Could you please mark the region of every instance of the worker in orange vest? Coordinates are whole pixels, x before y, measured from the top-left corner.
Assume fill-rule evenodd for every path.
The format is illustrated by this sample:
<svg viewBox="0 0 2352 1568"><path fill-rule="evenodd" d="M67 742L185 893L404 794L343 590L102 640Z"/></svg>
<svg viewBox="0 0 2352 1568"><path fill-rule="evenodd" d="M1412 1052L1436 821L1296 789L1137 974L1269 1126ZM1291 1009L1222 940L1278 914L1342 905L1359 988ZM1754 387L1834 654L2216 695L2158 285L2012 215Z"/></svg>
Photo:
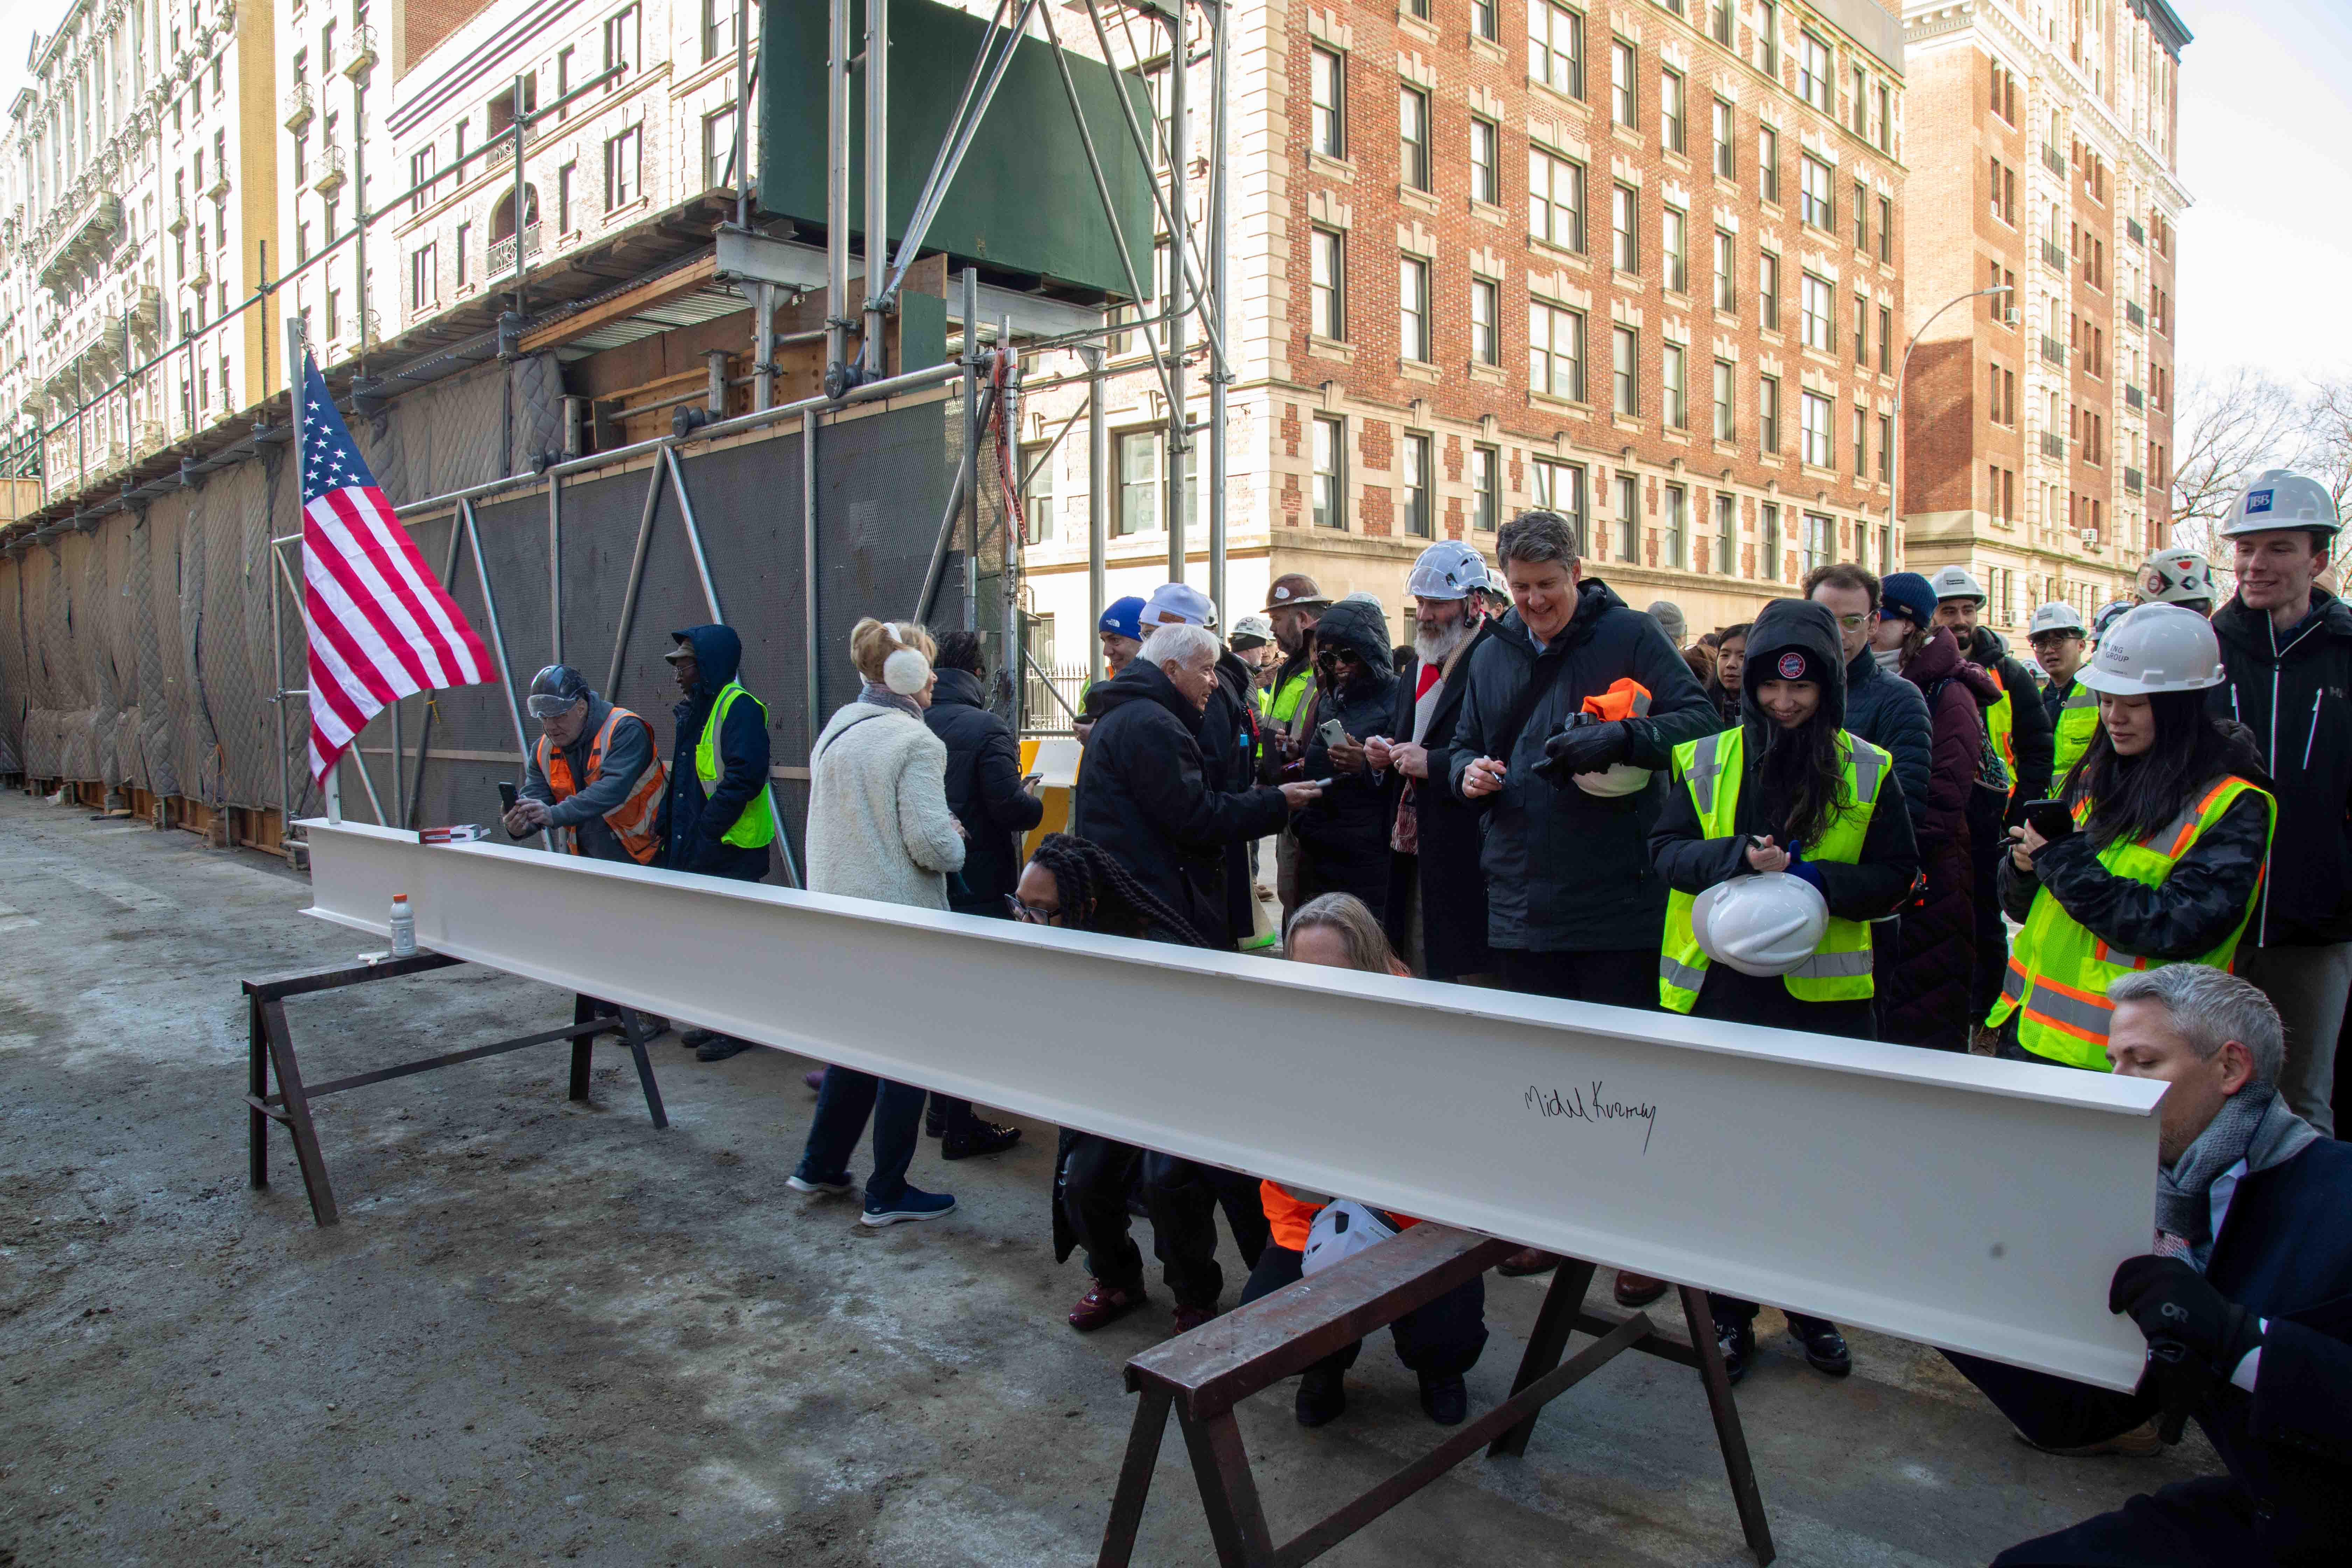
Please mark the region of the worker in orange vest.
<svg viewBox="0 0 2352 1568"><path fill-rule="evenodd" d="M594 694L578 669L559 663L541 668L532 682L527 706L541 726L516 805L501 821L513 838L547 830L559 850L604 859L654 866L662 853L661 814L667 774L645 719Z"/></svg>

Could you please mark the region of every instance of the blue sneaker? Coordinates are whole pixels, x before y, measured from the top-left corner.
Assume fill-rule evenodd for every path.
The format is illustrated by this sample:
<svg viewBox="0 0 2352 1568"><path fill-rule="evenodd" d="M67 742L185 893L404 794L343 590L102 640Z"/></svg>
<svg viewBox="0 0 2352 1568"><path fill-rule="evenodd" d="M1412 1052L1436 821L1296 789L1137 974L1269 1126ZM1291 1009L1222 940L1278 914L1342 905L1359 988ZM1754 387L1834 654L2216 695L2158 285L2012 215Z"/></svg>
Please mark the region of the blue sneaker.
<svg viewBox="0 0 2352 1568"><path fill-rule="evenodd" d="M878 1206L869 1200L861 1217L861 1224L877 1227L905 1222L933 1219L952 1212L957 1205L952 1195L926 1193L911 1186L905 1187L896 1201Z"/></svg>
<svg viewBox="0 0 2352 1568"><path fill-rule="evenodd" d="M810 1174L796 1170L787 1180L787 1184L792 1190L804 1194L834 1196L845 1195L854 1191L854 1184L846 1171L829 1176Z"/></svg>

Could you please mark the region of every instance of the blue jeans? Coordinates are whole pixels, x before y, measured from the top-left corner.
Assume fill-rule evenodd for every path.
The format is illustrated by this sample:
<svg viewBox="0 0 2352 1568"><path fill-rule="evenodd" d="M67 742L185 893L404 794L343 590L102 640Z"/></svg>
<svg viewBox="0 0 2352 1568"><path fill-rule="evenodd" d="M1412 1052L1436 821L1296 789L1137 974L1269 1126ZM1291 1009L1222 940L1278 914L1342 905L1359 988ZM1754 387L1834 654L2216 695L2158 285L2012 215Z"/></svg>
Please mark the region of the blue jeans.
<svg viewBox="0 0 2352 1568"><path fill-rule="evenodd" d="M870 1114L873 1121L874 1172L865 1187L865 1202L869 1210L897 1203L907 1188L906 1174L918 1143L926 1096L923 1088L885 1080L837 1066L826 1067L815 1113L798 1173L805 1179L845 1178L854 1149Z"/></svg>

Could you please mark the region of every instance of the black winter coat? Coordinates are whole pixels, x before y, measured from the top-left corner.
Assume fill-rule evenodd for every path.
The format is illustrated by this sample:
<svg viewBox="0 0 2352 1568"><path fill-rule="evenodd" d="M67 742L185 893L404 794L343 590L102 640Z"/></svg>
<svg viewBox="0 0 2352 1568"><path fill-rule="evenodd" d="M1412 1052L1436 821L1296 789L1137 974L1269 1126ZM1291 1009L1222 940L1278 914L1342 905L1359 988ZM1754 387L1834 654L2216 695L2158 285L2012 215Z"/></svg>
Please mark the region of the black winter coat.
<svg viewBox="0 0 2352 1568"><path fill-rule="evenodd" d="M1419 853L1392 857L1388 933L1402 952L1405 937L1397 885L1409 877L1417 882L1422 915L1423 972L1426 978L1444 980L1490 972L1493 962L1487 942L1487 900L1480 862L1483 815L1453 795L1446 784L1454 770L1454 750L1471 661L1496 623L1487 620L1443 679L1423 743L1428 754L1428 777L1413 782ZM1399 673L1386 734L1398 742L1412 739L1420 666L1412 661ZM1391 773L1390 820L1405 780Z"/></svg>
<svg viewBox="0 0 2352 1568"><path fill-rule="evenodd" d="M760 705L740 699L730 707L715 745L719 776L706 801L694 763L702 731L718 693L739 675L742 647L737 632L724 626L707 625L677 632L695 651L698 679L691 697L673 706L675 732L664 828L669 868L749 881L761 881L769 869L772 847L745 847L725 844L723 838L755 796L768 788L771 763L770 738Z"/></svg>
<svg viewBox="0 0 2352 1568"><path fill-rule="evenodd" d="M1880 668L1868 647L1846 665L1845 730L1889 752L1916 831L1921 827L1928 784L1931 727L1927 710L1916 686Z"/></svg>
<svg viewBox="0 0 2352 1568"><path fill-rule="evenodd" d="M1454 794L1486 819L1481 863L1487 884L1489 942L1495 948L1538 952L1616 951L1655 947L1661 938L1666 893L1648 855L1647 839L1664 805L1673 747L1719 729L1716 708L1654 619L1629 607L1599 578L1587 576L1580 584L1577 611L1553 644L1549 684L1509 750L1502 789L1474 802L1461 793L1469 763L1496 751L1498 734L1538 662L1536 647L1517 608L1505 615L1465 663L1467 679L1448 782ZM1592 697L1629 676L1653 693L1649 716L1625 721L1634 764L1654 771L1648 788L1616 798L1590 795L1571 784L1557 789L1534 773L1549 741Z"/></svg>
<svg viewBox="0 0 2352 1568"><path fill-rule="evenodd" d="M945 782L947 805L969 834L960 891L950 879L951 908L959 912L1002 918L1007 913L1003 899L1013 890L1021 868L1020 839L1043 819L1044 803L1022 789L1017 742L1005 721L989 710L980 679L970 671L941 669L924 722L948 749Z"/></svg>
<svg viewBox="0 0 2352 1568"><path fill-rule="evenodd" d="M2212 624L2221 641L2226 680L2209 693L2210 709L2249 726L2270 776L2277 782L2279 810L2274 845L2291 848L2273 860L2246 942L2259 946L2308 945L2352 941L2352 606L2321 590L2314 590L2312 619L2281 641L2274 637L2268 612L2249 609L2235 596L2216 614Z"/></svg>
<svg viewBox="0 0 2352 1568"><path fill-rule="evenodd" d="M1336 773L1321 739L1309 738L1304 756L1304 778L1332 781L1320 797L1295 815L1290 824L1298 846L1298 890L1301 902L1325 893L1346 892L1361 900L1378 919L1385 913L1391 870L1393 800L1387 777L1369 772ZM1343 600L1324 612L1313 633L1318 647L1342 646L1360 662L1360 673L1340 691L1322 690L1315 713L1316 729L1335 719L1357 743L1390 729L1394 679L1384 619L1378 606Z"/></svg>
<svg viewBox="0 0 2352 1568"><path fill-rule="evenodd" d="M2011 827L2021 822L2025 805L2048 797L2055 749L2054 730L2032 670L2010 653L2007 642L1988 627L1979 626L1963 651L1967 658L1996 676L2011 697L2011 741L2014 755L2012 787L2000 821Z"/></svg>
<svg viewBox="0 0 2352 1568"><path fill-rule="evenodd" d="M1200 735L1206 786L1214 793L1227 794L1249 790L1255 781L1258 727L1251 668L1230 650L1222 651L1215 669L1218 683L1202 715ZM1223 927L1202 934L1226 946L1236 943L1254 934L1255 895L1247 840L1235 840L1226 847Z"/></svg>
<svg viewBox="0 0 2352 1568"><path fill-rule="evenodd" d="M1209 789L1199 740L1202 715L1183 698L1161 668L1139 658L1118 677L1093 689L1098 719L1088 739L1073 812L1072 832L1098 845L1211 941L1224 928L1226 851L1230 846L1279 830L1288 810L1280 790L1271 786L1228 793Z"/></svg>

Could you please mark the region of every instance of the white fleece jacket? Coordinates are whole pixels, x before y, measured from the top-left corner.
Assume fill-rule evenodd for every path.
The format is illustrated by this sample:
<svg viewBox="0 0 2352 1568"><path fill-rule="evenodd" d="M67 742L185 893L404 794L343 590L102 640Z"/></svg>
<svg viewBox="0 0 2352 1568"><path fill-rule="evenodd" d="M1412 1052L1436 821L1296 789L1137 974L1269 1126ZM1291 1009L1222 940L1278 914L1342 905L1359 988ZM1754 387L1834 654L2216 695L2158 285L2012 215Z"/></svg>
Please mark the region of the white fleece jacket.
<svg viewBox="0 0 2352 1568"><path fill-rule="evenodd" d="M826 724L811 756L812 781L806 839L810 890L940 910L949 908L946 874L961 868L966 850L944 795L945 746L919 719L895 709L857 701L841 708Z"/></svg>

